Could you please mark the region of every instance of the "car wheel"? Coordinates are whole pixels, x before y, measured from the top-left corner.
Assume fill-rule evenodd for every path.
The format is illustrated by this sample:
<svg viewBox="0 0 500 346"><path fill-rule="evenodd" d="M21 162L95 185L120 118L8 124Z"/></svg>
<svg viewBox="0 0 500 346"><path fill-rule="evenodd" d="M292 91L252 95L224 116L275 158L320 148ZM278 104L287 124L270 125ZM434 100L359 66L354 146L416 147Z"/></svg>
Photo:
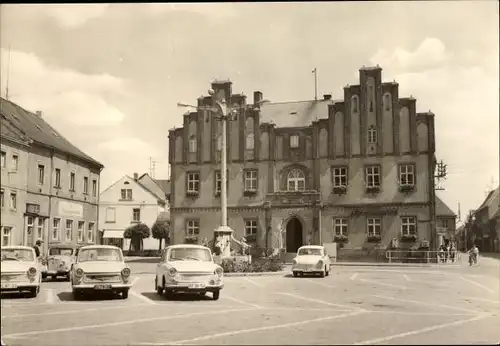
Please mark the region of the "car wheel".
<svg viewBox="0 0 500 346"><path fill-rule="evenodd" d="M157 294L162 295L164 291L163 287L159 286L158 287L157 278L155 278L155 287Z"/></svg>
<svg viewBox="0 0 500 346"><path fill-rule="evenodd" d="M169 290L165 290L165 296L167 300L169 300L173 299L174 295L174 293L173 292Z"/></svg>
<svg viewBox="0 0 500 346"><path fill-rule="evenodd" d="M79 300L83 298L83 292L79 290L75 289L72 290L73 299L75 300Z"/></svg>
<svg viewBox="0 0 500 346"><path fill-rule="evenodd" d="M320 277L323 277L321 278L325 277L325 270L321 272L320 273Z"/></svg>
<svg viewBox="0 0 500 346"><path fill-rule="evenodd" d="M329 276L329 269L328 271L326 266L325 268L325 276Z"/></svg>
<svg viewBox="0 0 500 346"><path fill-rule="evenodd" d="M293 276L295 277L298 277L298 272L293 272Z"/></svg>
<svg viewBox="0 0 500 346"><path fill-rule="evenodd" d="M128 290L124 290L123 292L122 290L122 299L127 299L128 297L128 292L129 294Z"/></svg>
<svg viewBox="0 0 500 346"><path fill-rule="evenodd" d="M213 294L213 300L217 300L219 299L220 291L214 291Z"/></svg>

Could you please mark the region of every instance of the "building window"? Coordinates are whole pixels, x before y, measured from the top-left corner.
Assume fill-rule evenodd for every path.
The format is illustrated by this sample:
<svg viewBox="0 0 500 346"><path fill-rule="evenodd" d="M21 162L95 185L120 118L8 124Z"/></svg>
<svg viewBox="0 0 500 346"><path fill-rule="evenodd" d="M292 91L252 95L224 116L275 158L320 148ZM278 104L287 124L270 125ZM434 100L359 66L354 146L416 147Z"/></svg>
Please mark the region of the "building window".
<svg viewBox="0 0 500 346"><path fill-rule="evenodd" d="M38 165L38 183L39 185L43 185L44 184L44 180L45 174L44 165Z"/></svg>
<svg viewBox="0 0 500 346"><path fill-rule="evenodd" d="M200 185L200 176L198 172L188 172L187 175L187 193L195 193L195 194L199 193Z"/></svg>
<svg viewBox="0 0 500 346"><path fill-rule="evenodd" d="M189 220L187 221L186 232L186 236L191 238L192 237L197 237L199 233L199 221L197 220Z"/></svg>
<svg viewBox="0 0 500 346"><path fill-rule="evenodd" d="M388 111L391 109L391 101L390 97L391 97L389 94L385 94L384 97L384 102L385 110Z"/></svg>
<svg viewBox="0 0 500 346"><path fill-rule="evenodd" d="M133 217L132 221L135 222L140 222L140 208L134 208L133 211Z"/></svg>
<svg viewBox="0 0 500 346"><path fill-rule="evenodd" d="M352 95L351 102L352 112L354 113L358 113L358 98L355 94L353 97Z"/></svg>
<svg viewBox="0 0 500 346"><path fill-rule="evenodd" d="M192 135L193 136L190 136L188 144L188 148L190 153L196 153L197 151L197 143L196 136Z"/></svg>
<svg viewBox="0 0 500 346"><path fill-rule="evenodd" d="M96 225L92 222L89 222L88 225L88 230L87 241L88 243L92 243L94 240L94 225Z"/></svg>
<svg viewBox="0 0 500 346"><path fill-rule="evenodd" d="M287 180L287 190L290 191L304 191L305 189L305 176L303 172L301 170L297 169L293 169L288 173Z"/></svg>
<svg viewBox="0 0 500 346"><path fill-rule="evenodd" d="M70 174L70 191L75 191L75 174L76 173L72 172Z"/></svg>
<svg viewBox="0 0 500 346"><path fill-rule="evenodd" d="M416 217L402 217L401 220L401 232L403 236L408 236L415 235L417 234L416 223Z"/></svg>
<svg viewBox="0 0 500 346"><path fill-rule="evenodd" d="M298 148L299 146L299 136L297 135L294 135L290 136L290 147L293 148Z"/></svg>
<svg viewBox="0 0 500 346"><path fill-rule="evenodd" d="M2 151L1 150L0 159L0 164L1 168L5 168L6 166L6 153Z"/></svg>
<svg viewBox="0 0 500 346"><path fill-rule="evenodd" d="M84 177L83 182L83 192L84 194L88 194L88 177Z"/></svg>
<svg viewBox="0 0 500 346"><path fill-rule="evenodd" d="M336 187L346 187L347 185L347 167L335 167L331 170L333 170L333 186Z"/></svg>
<svg viewBox="0 0 500 346"><path fill-rule="evenodd" d="M34 217L28 216L26 222L26 226L27 234L30 235L35 236L33 232L34 232Z"/></svg>
<svg viewBox="0 0 500 346"><path fill-rule="evenodd" d="M55 169L55 181L54 186L60 188L61 186L61 170L59 169Z"/></svg>
<svg viewBox="0 0 500 346"><path fill-rule="evenodd" d="M73 220L66 220L65 238L66 242L71 242L72 238L73 222Z"/></svg>
<svg viewBox="0 0 500 346"><path fill-rule="evenodd" d="M438 222L439 227L438 225L438 227L448 229L448 220L444 219L439 219Z"/></svg>
<svg viewBox="0 0 500 346"><path fill-rule="evenodd" d="M217 151L221 151L222 149L222 135L219 135L217 139Z"/></svg>
<svg viewBox="0 0 500 346"><path fill-rule="evenodd" d="M128 201L132 200L132 189L121 189L121 200L128 200Z"/></svg>
<svg viewBox="0 0 500 346"><path fill-rule="evenodd" d="M334 221L334 235L337 236L347 236L347 219L345 218L335 218Z"/></svg>
<svg viewBox="0 0 500 346"><path fill-rule="evenodd" d="M12 170L14 171L18 171L19 165L19 159L18 155L14 154L12 157Z"/></svg>
<svg viewBox="0 0 500 346"><path fill-rule="evenodd" d="M257 231L258 227L257 224L257 220L245 220L245 237L249 236L253 236L257 235Z"/></svg>
<svg viewBox="0 0 500 346"><path fill-rule="evenodd" d="M10 208L14 210L18 209L17 208L17 194L15 192L11 192L10 195Z"/></svg>
<svg viewBox="0 0 500 346"><path fill-rule="evenodd" d="M44 230L44 219L40 217L39 216L37 223L37 237L38 239L42 239L45 237L43 236Z"/></svg>
<svg viewBox="0 0 500 346"><path fill-rule="evenodd" d="M98 181L94 180L92 182L92 196L95 197L96 197L97 191L97 182Z"/></svg>
<svg viewBox="0 0 500 346"><path fill-rule="evenodd" d="M380 237L381 235L381 219L379 218L368 218L367 221L367 228L368 236L371 237Z"/></svg>
<svg viewBox="0 0 500 346"><path fill-rule="evenodd" d="M254 133L249 133L246 138L246 149L249 150L253 150L254 148Z"/></svg>
<svg viewBox="0 0 500 346"><path fill-rule="evenodd" d="M256 170L246 170L244 173L244 185L245 191L249 191L256 192L257 190L258 175L258 171Z"/></svg>
<svg viewBox="0 0 500 346"><path fill-rule="evenodd" d="M2 226L2 246L9 246L11 245L12 227Z"/></svg>
<svg viewBox="0 0 500 346"><path fill-rule="evenodd" d="M400 185L405 186L413 186L415 182L415 178L414 165L412 164L404 164L399 166L399 171Z"/></svg>
<svg viewBox="0 0 500 346"><path fill-rule="evenodd" d="M85 222L83 221L79 221L78 224L77 236L78 242L83 242L84 234L84 228Z"/></svg>
<svg viewBox="0 0 500 346"><path fill-rule="evenodd" d="M5 203L4 196L4 190L2 190L4 189L0 190L0 207L3 208L4 208Z"/></svg>
<svg viewBox="0 0 500 346"><path fill-rule="evenodd" d="M61 219L57 218L55 218L53 219L52 232L52 240L56 240L55 241L59 240L60 222Z"/></svg>
<svg viewBox="0 0 500 346"><path fill-rule="evenodd" d="M370 166L366 167L366 183L367 187L379 187L380 185L380 167L378 166Z"/></svg>
<svg viewBox="0 0 500 346"><path fill-rule="evenodd" d="M105 222L109 223L113 223L116 222L116 208L111 207L107 207L109 208L106 208L106 217Z"/></svg>
<svg viewBox="0 0 500 346"><path fill-rule="evenodd" d="M376 144L377 142L377 129L376 131L375 127L371 126L368 130L368 135L367 133L368 139L368 143L371 144Z"/></svg>

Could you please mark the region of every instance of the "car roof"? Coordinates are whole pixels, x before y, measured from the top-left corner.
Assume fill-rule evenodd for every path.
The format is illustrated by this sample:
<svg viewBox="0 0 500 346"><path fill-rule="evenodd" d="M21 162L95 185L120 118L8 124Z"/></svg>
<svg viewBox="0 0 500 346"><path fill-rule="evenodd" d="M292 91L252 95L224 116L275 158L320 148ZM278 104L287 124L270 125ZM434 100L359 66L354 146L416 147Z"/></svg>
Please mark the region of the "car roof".
<svg viewBox="0 0 500 346"><path fill-rule="evenodd" d="M49 249L55 248L66 249L74 249L78 247L73 245L59 244L53 244L55 245L51 245L50 244Z"/></svg>
<svg viewBox="0 0 500 346"><path fill-rule="evenodd" d="M209 249L207 250L211 250L208 247L200 245L194 244L178 244L174 245L171 245L166 248L169 249L186 248Z"/></svg>
<svg viewBox="0 0 500 346"><path fill-rule="evenodd" d="M83 246L79 247L79 251L86 249L95 249L102 248L111 249L115 249L122 250L119 247L110 245L85 245L87 246Z"/></svg>
<svg viewBox="0 0 500 346"><path fill-rule="evenodd" d="M303 246L299 248L299 250L302 249L324 249L324 247L319 245L305 245L307 246Z"/></svg>
<svg viewBox="0 0 500 346"><path fill-rule="evenodd" d="M2 246L0 249L20 249L29 250L36 251L31 247L27 246L23 246L19 245L19 246L12 245L10 246Z"/></svg>

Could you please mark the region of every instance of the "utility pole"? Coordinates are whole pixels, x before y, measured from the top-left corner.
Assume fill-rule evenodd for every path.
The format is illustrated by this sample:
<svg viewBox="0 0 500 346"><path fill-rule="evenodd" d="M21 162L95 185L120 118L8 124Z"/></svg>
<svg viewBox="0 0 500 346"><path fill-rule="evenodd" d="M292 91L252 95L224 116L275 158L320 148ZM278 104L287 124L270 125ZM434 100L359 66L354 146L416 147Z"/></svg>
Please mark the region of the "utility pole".
<svg viewBox="0 0 500 346"><path fill-rule="evenodd" d="M433 179L438 181L434 185L434 189L432 197L431 206L431 233L435 242L435 240L438 240L438 243L441 237L437 232L436 221L436 191L445 189L439 186L441 180L446 179L447 173L447 165L444 164L442 160L438 163L436 163L436 170L433 174ZM436 245L432 247L437 248ZM440 245L442 244L437 244Z"/></svg>
<svg viewBox="0 0 500 346"><path fill-rule="evenodd" d="M5 97L8 101L9 97L9 86L10 72L10 68L11 50L11 46L9 43L8 55L7 70L6 87Z"/></svg>

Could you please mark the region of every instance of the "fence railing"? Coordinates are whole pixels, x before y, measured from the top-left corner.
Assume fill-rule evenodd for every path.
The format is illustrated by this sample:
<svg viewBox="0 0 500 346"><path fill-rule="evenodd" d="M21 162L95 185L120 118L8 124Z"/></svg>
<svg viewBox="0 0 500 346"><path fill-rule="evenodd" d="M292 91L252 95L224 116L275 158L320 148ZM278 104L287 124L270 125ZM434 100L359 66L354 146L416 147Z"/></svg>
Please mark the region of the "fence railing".
<svg viewBox="0 0 500 346"><path fill-rule="evenodd" d="M387 250L386 253L386 258L389 263L399 262L406 263L431 263L440 264L453 263L458 262L461 258L461 253L457 251L451 252L434 251L414 250L407 251L399 250Z"/></svg>

